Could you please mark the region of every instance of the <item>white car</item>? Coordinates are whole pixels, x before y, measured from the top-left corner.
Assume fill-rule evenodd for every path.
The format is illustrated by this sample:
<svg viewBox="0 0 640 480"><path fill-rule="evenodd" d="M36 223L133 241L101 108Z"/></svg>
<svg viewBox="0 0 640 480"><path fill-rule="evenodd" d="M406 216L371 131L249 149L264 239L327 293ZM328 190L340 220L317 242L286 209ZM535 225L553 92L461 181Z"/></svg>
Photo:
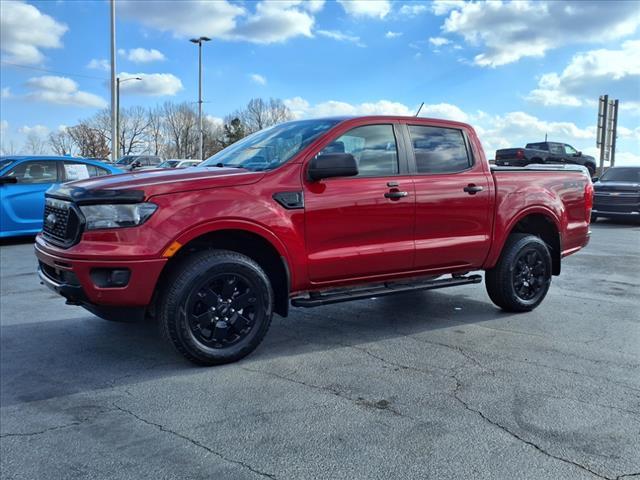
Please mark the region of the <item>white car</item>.
<svg viewBox="0 0 640 480"><path fill-rule="evenodd" d="M157 168L183 168L197 166L202 162L200 160L178 159L169 159L159 164Z"/></svg>

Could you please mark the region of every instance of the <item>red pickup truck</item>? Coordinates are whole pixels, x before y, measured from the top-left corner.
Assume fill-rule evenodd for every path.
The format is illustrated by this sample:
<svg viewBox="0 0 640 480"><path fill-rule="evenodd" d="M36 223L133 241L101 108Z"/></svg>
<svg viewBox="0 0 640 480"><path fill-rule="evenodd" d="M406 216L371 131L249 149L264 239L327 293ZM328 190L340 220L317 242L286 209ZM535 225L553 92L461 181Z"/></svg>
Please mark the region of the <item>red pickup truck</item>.
<svg viewBox="0 0 640 480"><path fill-rule="evenodd" d="M309 307L398 293L482 282L482 275L469 273L483 269L489 298L502 309L521 313L535 308L547 294L552 276L560 274L561 258L587 245L593 189L587 170L579 166L490 167L473 127L463 123L414 117L374 116L293 121L262 130L219 152L198 167L181 170L153 170L67 183L47 193L43 232L37 236L35 247L41 281L67 299L106 319L128 321L146 314L157 318L170 341L189 361L209 365L235 361L253 351L265 336L274 312L286 317L290 306Z"/></svg>

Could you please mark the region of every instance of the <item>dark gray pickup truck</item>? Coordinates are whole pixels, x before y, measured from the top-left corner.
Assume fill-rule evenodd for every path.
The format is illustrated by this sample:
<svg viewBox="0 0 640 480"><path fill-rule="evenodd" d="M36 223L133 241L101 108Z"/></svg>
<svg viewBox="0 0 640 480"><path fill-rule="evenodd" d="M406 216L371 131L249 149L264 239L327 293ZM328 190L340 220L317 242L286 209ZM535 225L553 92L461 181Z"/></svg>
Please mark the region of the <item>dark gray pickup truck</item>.
<svg viewBox="0 0 640 480"><path fill-rule="evenodd" d="M505 166L525 166L531 164L575 164L584 166L588 169L591 176L595 175L596 165L594 157L582 154L570 145L564 143L552 142L539 142L537 143L529 143L523 148L513 148L496 150L495 161L496 165Z"/></svg>

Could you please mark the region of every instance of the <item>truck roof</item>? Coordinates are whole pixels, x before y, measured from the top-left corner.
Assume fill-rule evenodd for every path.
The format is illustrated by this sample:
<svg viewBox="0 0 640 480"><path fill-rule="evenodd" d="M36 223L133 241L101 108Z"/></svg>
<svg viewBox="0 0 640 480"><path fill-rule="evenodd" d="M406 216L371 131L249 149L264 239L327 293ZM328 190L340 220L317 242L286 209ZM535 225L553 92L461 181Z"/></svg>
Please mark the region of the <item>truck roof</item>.
<svg viewBox="0 0 640 480"><path fill-rule="evenodd" d="M400 121L424 123L437 123L443 125L449 125L452 127L460 128L461 127L472 128L471 124L447 119L438 119L438 118L395 115L344 115L342 116L330 116L313 118L316 120L334 120L341 121L360 120L375 121L379 120L392 121Z"/></svg>

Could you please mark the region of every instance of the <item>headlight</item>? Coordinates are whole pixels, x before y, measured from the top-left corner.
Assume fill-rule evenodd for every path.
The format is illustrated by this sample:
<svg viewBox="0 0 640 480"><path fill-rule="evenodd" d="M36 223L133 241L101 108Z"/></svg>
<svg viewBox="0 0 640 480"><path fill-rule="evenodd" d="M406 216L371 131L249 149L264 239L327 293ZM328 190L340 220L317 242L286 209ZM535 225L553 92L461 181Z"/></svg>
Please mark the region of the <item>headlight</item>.
<svg viewBox="0 0 640 480"><path fill-rule="evenodd" d="M85 218L86 222L85 228L88 230L118 228L136 226L145 222L157 209L157 205L150 203L139 203L135 204L108 204L88 205L79 207Z"/></svg>

